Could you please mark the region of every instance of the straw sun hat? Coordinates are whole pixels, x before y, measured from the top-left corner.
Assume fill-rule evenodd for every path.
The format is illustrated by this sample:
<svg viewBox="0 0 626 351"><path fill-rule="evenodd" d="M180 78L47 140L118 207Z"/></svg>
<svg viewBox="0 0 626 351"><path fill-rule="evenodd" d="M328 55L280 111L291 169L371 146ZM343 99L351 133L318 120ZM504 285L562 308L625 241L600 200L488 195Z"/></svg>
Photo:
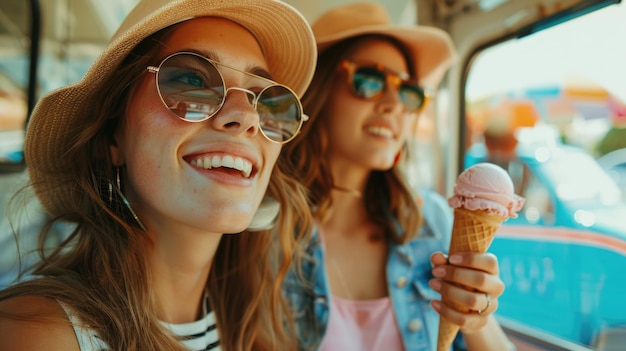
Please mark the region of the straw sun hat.
<svg viewBox="0 0 626 351"><path fill-rule="evenodd" d="M66 156L72 140L76 137L78 128L93 118L92 106L95 94L115 71L116 67L141 40L167 26L192 18L206 16L222 17L238 23L254 34L262 49L275 81L290 87L299 95L303 94L313 76L317 55L313 34L304 17L291 6L277 0L142 0L129 14L113 37L109 45L88 71L82 80L77 83L54 91L42 98L33 112L27 131L25 145L25 157L34 189L45 209L54 216L71 212L72 206L67 204L79 190L73 179L65 173L74 160Z"/></svg>
<svg viewBox="0 0 626 351"><path fill-rule="evenodd" d="M448 68L452 65L456 58L456 53L452 41L446 32L438 28L418 25L406 26L392 24L384 7L376 3L358 2L334 7L319 17L312 26L320 53L335 44L354 37L369 34L380 34L389 36L396 39L406 47L414 60L414 66L417 71L419 83L432 88L436 87L440 82Z"/></svg>

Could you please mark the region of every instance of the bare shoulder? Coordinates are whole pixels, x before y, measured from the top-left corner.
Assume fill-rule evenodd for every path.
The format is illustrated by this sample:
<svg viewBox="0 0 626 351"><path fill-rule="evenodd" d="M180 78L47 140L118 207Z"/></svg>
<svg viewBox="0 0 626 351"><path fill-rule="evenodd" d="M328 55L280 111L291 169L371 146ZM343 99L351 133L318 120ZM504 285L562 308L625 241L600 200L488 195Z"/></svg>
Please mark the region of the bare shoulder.
<svg viewBox="0 0 626 351"><path fill-rule="evenodd" d="M61 306L55 300L39 296L22 296L0 301L0 351L11 350L19 351L34 350L79 350L78 342L71 324Z"/></svg>

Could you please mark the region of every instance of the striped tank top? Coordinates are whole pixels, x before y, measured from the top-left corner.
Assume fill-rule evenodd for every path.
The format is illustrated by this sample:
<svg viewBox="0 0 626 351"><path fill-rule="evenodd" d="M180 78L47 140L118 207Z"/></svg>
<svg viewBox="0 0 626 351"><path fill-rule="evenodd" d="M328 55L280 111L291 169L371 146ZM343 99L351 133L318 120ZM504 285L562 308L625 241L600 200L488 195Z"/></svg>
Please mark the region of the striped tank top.
<svg viewBox="0 0 626 351"><path fill-rule="evenodd" d="M190 323L178 324L160 323L167 328L180 338L183 345L190 350L195 351L220 351L219 337L216 324L215 316L213 311L208 311L205 304L205 310L204 317L199 320ZM100 339L96 332L83 326L77 316L73 314L70 308L62 303L60 303L68 316L73 326L79 345L81 351L105 351L110 349L106 343Z"/></svg>

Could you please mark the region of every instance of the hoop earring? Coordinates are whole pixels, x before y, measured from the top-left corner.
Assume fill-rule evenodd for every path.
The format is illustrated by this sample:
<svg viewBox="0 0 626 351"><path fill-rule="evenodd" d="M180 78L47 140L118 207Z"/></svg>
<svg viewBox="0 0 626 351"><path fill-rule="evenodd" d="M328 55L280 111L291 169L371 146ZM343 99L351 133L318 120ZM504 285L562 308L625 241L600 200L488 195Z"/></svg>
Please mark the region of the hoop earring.
<svg viewBox="0 0 626 351"><path fill-rule="evenodd" d="M128 218L128 213L132 217L132 221L140 228L145 232L147 231L146 227L143 224L137 215L132 208L128 200L125 196L122 191L120 175L120 167L116 167L116 181L117 185L116 190L124 206L127 211L126 217Z"/></svg>
<svg viewBox="0 0 626 351"><path fill-rule="evenodd" d="M120 168L118 167L116 167L116 180L117 188L120 192L121 194L121 189L120 172Z"/></svg>
<svg viewBox="0 0 626 351"><path fill-rule="evenodd" d="M111 182L107 181L108 189L108 194L109 194L108 199L108 203L110 206L113 202L113 184Z"/></svg>
<svg viewBox="0 0 626 351"><path fill-rule="evenodd" d="M132 208L128 200L123 193L120 174L120 168L116 166L116 174L115 185L110 179L103 179L104 184L100 183L106 187L105 195L106 193L105 203L109 209L126 221L141 229L145 232L148 231Z"/></svg>

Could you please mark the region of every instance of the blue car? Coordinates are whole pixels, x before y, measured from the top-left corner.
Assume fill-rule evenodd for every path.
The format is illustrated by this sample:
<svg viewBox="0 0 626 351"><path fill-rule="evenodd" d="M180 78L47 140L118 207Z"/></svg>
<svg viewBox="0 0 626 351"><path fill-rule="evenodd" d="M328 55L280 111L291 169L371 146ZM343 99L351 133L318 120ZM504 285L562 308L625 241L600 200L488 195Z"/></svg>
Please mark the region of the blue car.
<svg viewBox="0 0 626 351"><path fill-rule="evenodd" d="M510 173L515 185L516 193L525 197L526 202L518 217L504 222L489 251L497 255L500 261L502 278L507 288L500 299L498 316L543 330L576 343L594 347L607 335L626 335L626 220L626 206L621 190L611 178L585 150L576 147L559 144L549 145L518 145L513 159L496 161ZM474 144L465 155L465 167L479 162L490 161L483 144Z"/></svg>

